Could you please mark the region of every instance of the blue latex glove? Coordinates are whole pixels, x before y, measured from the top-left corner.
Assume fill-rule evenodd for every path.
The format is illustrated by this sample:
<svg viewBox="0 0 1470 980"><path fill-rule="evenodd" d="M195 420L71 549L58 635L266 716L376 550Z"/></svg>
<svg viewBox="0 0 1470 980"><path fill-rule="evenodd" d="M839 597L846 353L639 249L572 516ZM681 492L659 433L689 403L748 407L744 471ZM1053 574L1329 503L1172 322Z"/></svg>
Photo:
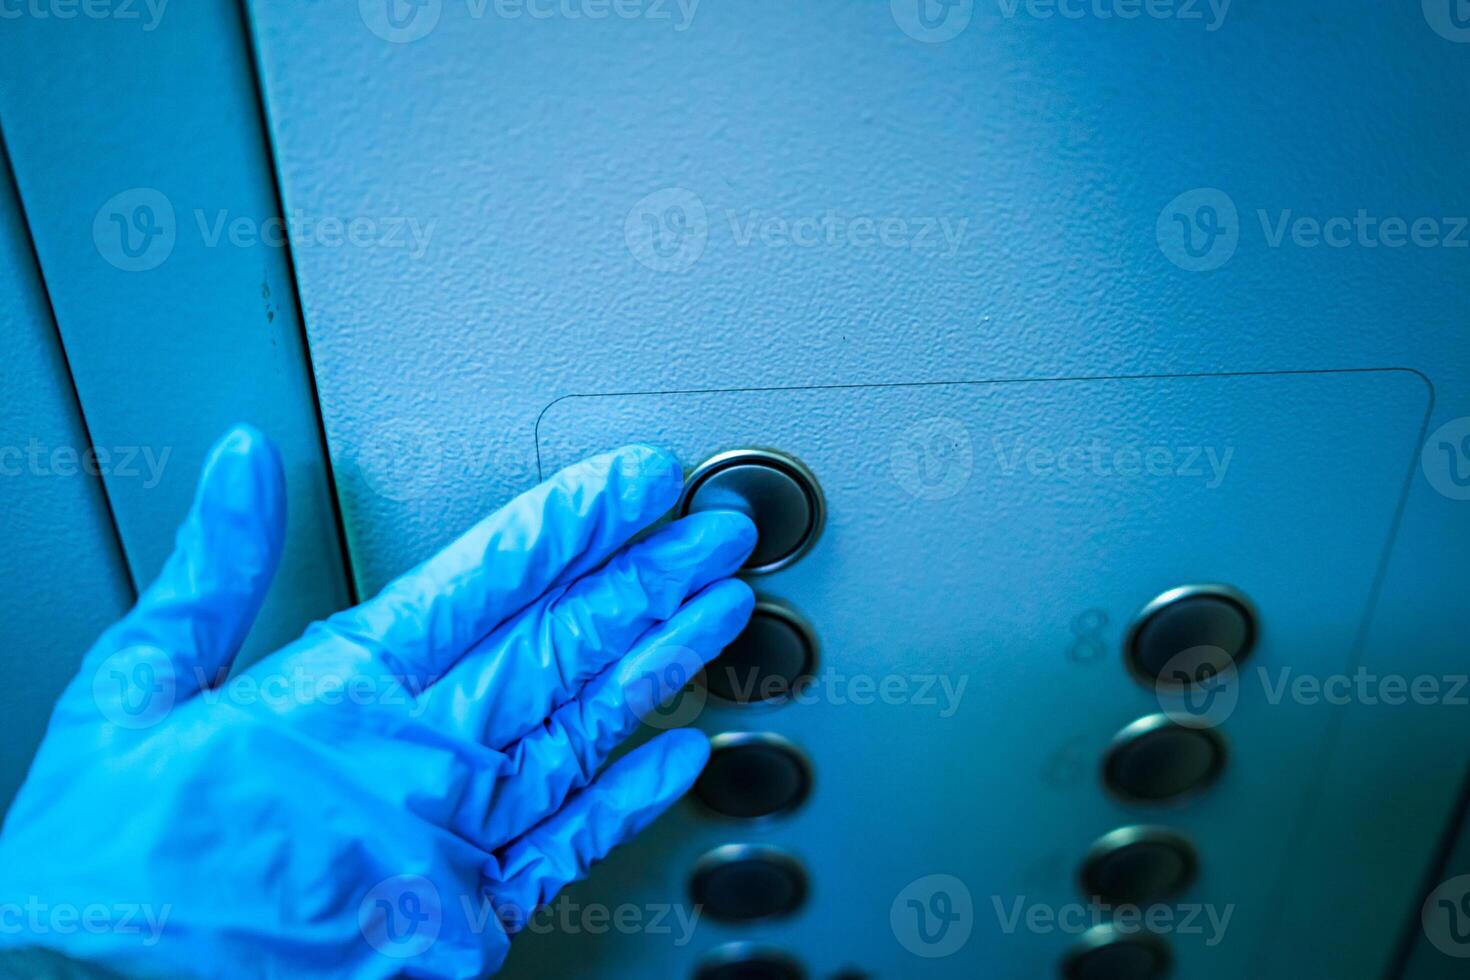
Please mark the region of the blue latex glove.
<svg viewBox="0 0 1470 980"><path fill-rule="evenodd" d="M369 601L311 626L303 637L226 682L229 665L261 604L277 564L284 536L284 484L278 454L259 433L240 427L214 447L173 555L132 612L102 635L57 705L43 744L0 835L0 962L28 977L101 967L126 976L479 976L497 970L525 916L685 794L709 755L698 731L667 731L599 772L610 751L740 631L753 608L751 590L731 576L753 549L755 527L741 514L709 511L678 520L624 547L675 503L683 478L672 457L635 445L573 466L515 500Z"/></svg>

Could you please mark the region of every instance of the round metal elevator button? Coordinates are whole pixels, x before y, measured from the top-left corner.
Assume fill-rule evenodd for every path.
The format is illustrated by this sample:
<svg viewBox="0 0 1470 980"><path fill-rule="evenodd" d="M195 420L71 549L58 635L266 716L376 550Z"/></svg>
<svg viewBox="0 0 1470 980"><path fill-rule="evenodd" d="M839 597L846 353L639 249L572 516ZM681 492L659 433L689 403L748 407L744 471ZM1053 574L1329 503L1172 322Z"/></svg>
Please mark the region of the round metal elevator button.
<svg viewBox="0 0 1470 980"><path fill-rule="evenodd" d="M704 669L702 676L707 690L716 697L736 703L749 703L782 699L797 691L811 676L815 668L816 646L812 632L794 612L776 603L757 602L748 626Z"/></svg>
<svg viewBox="0 0 1470 980"><path fill-rule="evenodd" d="M729 944L713 951L697 969L694 980L804 980L806 975L800 964L791 957L779 951L742 942Z"/></svg>
<svg viewBox="0 0 1470 980"><path fill-rule="evenodd" d="M1179 687L1196 684L1239 664L1249 654L1256 637L1255 616L1250 603L1239 591L1220 585L1198 585L1172 589L1150 602L1138 615L1126 641L1128 664L1135 675L1150 683Z"/></svg>
<svg viewBox="0 0 1470 980"><path fill-rule="evenodd" d="M729 817L751 819L787 812L799 806L809 793L812 779L810 766L796 746L780 736L769 733L722 733L711 739L711 753L708 763L694 786L695 797L711 811Z"/></svg>
<svg viewBox="0 0 1470 980"><path fill-rule="evenodd" d="M1180 834L1163 827L1130 826L1117 829L1098 839L1092 846L1082 865L1080 881L1084 895L1111 905L1148 905L1164 901L1180 893L1192 883L1198 867L1198 859L1193 845Z"/></svg>
<svg viewBox="0 0 1470 980"><path fill-rule="evenodd" d="M824 504L814 476L804 466L787 456L762 450L739 450L716 455L695 469L687 482L677 511L681 516L698 511L714 509L740 510L748 515L757 526L758 542L743 569L750 574L774 571L798 559L811 545L819 533L824 519Z"/></svg>
<svg viewBox="0 0 1470 980"><path fill-rule="evenodd" d="M698 861L691 878L690 890L693 902L715 918L731 921L751 921L789 915L803 905L808 889L806 872L799 862L788 853L777 848L758 845L726 845L709 852Z"/></svg>
<svg viewBox="0 0 1470 980"><path fill-rule="evenodd" d="M1116 735L1105 757L1103 774L1106 786L1123 799L1138 802L1160 802L1174 799L1213 783L1224 767L1226 756L1224 740L1215 729L1187 727L1162 714L1155 714L1136 720Z"/></svg>
<svg viewBox="0 0 1470 980"><path fill-rule="evenodd" d="M1067 980L1158 980L1168 975L1172 964L1172 957L1166 944L1158 936L1137 932L1121 933L1113 925L1103 924L1090 928L1062 962L1061 975Z"/></svg>

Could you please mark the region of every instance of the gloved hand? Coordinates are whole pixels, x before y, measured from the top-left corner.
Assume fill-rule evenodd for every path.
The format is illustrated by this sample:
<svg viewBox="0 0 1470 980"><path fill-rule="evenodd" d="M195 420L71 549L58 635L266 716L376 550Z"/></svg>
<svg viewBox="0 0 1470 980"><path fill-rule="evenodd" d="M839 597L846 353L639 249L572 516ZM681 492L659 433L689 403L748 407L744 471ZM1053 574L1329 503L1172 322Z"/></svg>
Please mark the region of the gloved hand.
<svg viewBox="0 0 1470 980"><path fill-rule="evenodd" d="M471 977L496 971L526 915L647 824L689 788L709 754L702 733L667 731L598 773L610 750L736 635L751 614L752 594L732 576L755 545L755 528L740 514L707 511L673 522L629 546L624 543L671 508L683 482L677 462L656 450L634 445L571 467L519 497L371 600L311 626L303 637L230 679L224 678L274 574L284 537L284 486L279 456L259 432L239 427L214 447L171 559L131 612L101 636L55 709L45 740L0 835L0 960L27 977L110 970L126 976Z"/></svg>

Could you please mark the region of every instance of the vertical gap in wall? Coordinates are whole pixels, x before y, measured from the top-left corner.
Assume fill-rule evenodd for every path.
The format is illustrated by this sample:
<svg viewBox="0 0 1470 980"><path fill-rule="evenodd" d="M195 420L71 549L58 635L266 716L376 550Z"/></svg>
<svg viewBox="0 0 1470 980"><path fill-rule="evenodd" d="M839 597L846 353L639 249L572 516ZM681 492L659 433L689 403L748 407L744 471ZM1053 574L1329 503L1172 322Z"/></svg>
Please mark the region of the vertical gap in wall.
<svg viewBox="0 0 1470 980"><path fill-rule="evenodd" d="M69 391L83 439L89 449L96 449L57 316L55 306L36 246L35 234L20 189L19 180L9 154L2 121L0 123L0 166L5 171L0 176L0 194L8 192L13 194L35 277L45 304L61 365L66 374L66 386ZM127 555L118 522L117 514L105 478L99 474L95 479L111 532L113 550L122 574L135 602L140 590Z"/></svg>
<svg viewBox="0 0 1470 980"><path fill-rule="evenodd" d="M1448 822L1441 835L1408 915L1408 921L1403 928L1383 980L1398 980L1405 977L1414 951L1419 945L1423 935L1421 918L1422 904L1446 877L1454 877L1453 872L1463 873L1469 869L1452 869L1450 865L1462 836L1470 833L1470 769L1467 769L1459 788L1458 798L1452 809Z"/></svg>
<svg viewBox="0 0 1470 980"><path fill-rule="evenodd" d="M314 361L294 258L294 250L289 233L285 237L285 258L290 290L295 307L302 348L305 354L309 389L316 418L318 434L332 512L337 532L349 601L356 604L360 596L348 539L315 371ZM287 229L284 193L280 178L278 154L265 95L263 72L247 0L237 0L237 8L255 95L258 123L265 143L270 183L277 213Z"/></svg>

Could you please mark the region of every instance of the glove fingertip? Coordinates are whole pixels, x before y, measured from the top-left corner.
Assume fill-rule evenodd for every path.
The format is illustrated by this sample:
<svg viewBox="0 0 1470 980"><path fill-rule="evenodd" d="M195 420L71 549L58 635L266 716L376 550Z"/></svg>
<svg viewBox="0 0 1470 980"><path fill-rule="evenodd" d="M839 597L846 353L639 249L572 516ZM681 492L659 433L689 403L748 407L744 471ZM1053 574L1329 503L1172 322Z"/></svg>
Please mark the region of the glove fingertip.
<svg viewBox="0 0 1470 980"><path fill-rule="evenodd" d="M236 425L210 448L197 483L193 504L177 531L174 549L128 615L107 631L90 652L78 678L96 678L103 664L127 677L134 666L148 666L159 678L169 678L167 705L188 699L202 687L224 677L265 598L280 561L285 533L285 486L281 457L270 440L252 426ZM95 685L85 680L74 689L94 696Z"/></svg>
<svg viewBox="0 0 1470 980"><path fill-rule="evenodd" d="M664 777L669 798L680 796L689 789L707 764L711 750L708 736L700 730L688 728L670 730L649 744L658 746L661 754L659 770Z"/></svg>
<svg viewBox="0 0 1470 980"><path fill-rule="evenodd" d="M720 542L721 546L715 554L719 563L736 569L747 560L757 544L758 532L755 524L746 514L735 510L707 510L694 512L678 521L675 526L683 526L691 536L703 537Z"/></svg>
<svg viewBox="0 0 1470 980"><path fill-rule="evenodd" d="M233 427L213 445L206 459L200 483L200 505L256 518L265 526L272 526L282 513L285 497L284 467L279 451L273 441L252 426L241 424Z"/></svg>
<svg viewBox="0 0 1470 980"><path fill-rule="evenodd" d="M710 585L690 603L699 602L694 608L700 609L707 621L714 620L709 625L711 634L717 636L721 647L729 643L745 626L753 613L756 599L752 586L740 579L728 578Z"/></svg>

